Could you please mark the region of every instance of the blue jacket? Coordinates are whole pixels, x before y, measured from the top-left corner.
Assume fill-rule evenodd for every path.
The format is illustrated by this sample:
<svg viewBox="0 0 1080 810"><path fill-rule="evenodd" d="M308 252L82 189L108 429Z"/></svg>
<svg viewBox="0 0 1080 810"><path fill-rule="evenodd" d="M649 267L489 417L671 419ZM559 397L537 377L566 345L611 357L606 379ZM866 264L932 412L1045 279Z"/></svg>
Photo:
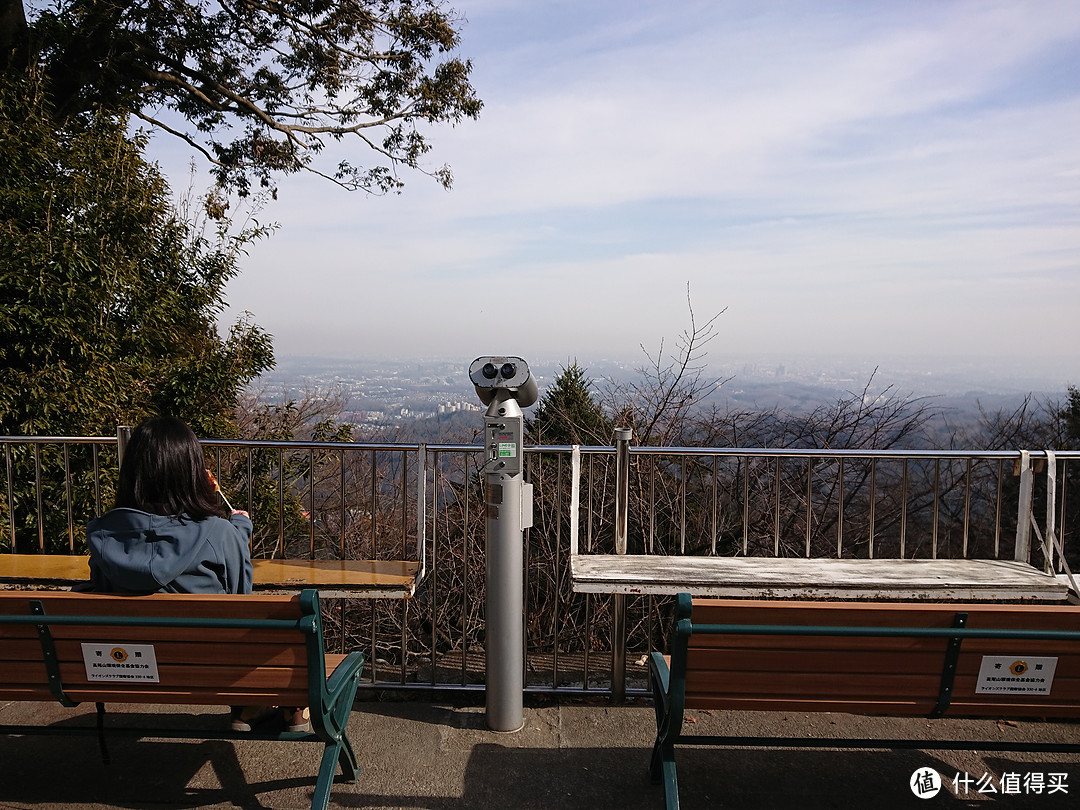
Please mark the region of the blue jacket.
<svg viewBox="0 0 1080 810"><path fill-rule="evenodd" d="M196 521L183 515L178 518L151 514L128 508L116 508L91 521L87 528L90 574L89 590L103 592L140 593L163 592L220 594L225 593L251 593L252 569L249 546L253 525L247 516L234 515L229 519L210 517Z"/></svg>

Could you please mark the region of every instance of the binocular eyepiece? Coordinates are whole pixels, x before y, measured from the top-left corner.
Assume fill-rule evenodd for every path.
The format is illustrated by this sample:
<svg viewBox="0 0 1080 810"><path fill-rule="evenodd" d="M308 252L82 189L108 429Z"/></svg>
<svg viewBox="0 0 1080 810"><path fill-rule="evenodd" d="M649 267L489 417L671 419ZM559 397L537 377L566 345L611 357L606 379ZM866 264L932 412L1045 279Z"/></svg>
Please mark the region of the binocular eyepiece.
<svg viewBox="0 0 1080 810"><path fill-rule="evenodd" d="M538 397L537 381L532 377L526 361L519 357L482 356L474 360L470 366L469 375L477 394L484 405L489 405L496 397L500 391L504 391L522 407L527 407L535 403Z"/></svg>

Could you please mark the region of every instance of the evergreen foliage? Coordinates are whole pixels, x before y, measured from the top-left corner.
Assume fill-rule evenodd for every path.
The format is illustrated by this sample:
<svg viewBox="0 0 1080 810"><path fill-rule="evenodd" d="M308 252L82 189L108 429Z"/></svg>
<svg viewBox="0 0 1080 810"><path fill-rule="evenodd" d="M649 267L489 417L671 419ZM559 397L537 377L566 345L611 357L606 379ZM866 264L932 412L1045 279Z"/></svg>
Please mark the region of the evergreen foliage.
<svg viewBox="0 0 1080 810"><path fill-rule="evenodd" d="M270 336L245 319L235 323L226 337L219 336L215 320L224 307L224 285L238 272L237 261L246 244L267 232L256 223L232 235L223 223L209 236L174 210L166 180L142 158L143 136L129 139L125 119L98 114L81 126L57 131L47 108L46 95L22 81L0 88L0 335L0 435L111 435L119 423L133 424L151 413L170 413L188 421L200 436L233 436L233 413L240 390L274 362Z"/></svg>
<svg viewBox="0 0 1080 810"><path fill-rule="evenodd" d="M1080 387L1069 386L1067 395L1068 399L1059 412L1059 417L1063 421L1067 449L1080 449Z"/></svg>
<svg viewBox="0 0 1080 810"><path fill-rule="evenodd" d="M563 368L541 398L534 417L526 422L527 439L535 444L556 445L608 445L612 440L612 426L602 407L594 396L594 381L588 377L587 370L575 362Z"/></svg>
<svg viewBox="0 0 1080 810"><path fill-rule="evenodd" d="M142 158L143 136L128 137L126 119L100 114L58 130L48 107L48 96L35 81L0 81L0 436L114 436L118 424L134 424L152 413L170 413L188 421L200 436L226 437L236 434L234 412L238 395L251 380L274 363L270 335L244 319L222 337L215 322L224 307L224 286L237 272L237 259L246 244L267 232L256 223L233 234L223 220L209 234L175 210L164 178ZM14 551L74 549L82 545L82 518L109 509L117 462L112 448L15 445L5 450L9 492L0 509ZM32 485L43 473L40 489Z"/></svg>

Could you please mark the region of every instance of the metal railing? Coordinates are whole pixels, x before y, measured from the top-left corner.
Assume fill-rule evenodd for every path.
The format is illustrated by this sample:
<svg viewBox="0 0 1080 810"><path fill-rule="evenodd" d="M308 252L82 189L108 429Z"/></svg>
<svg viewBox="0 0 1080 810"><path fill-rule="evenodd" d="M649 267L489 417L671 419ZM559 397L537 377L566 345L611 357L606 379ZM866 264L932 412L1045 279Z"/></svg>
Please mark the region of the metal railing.
<svg viewBox="0 0 1080 810"><path fill-rule="evenodd" d="M822 557L1021 558L1055 574L1076 561L1077 451L872 451L633 447L622 433L613 447L526 447L526 478L535 489L534 527L525 531L525 686L531 692L580 693L644 692L644 653L665 646L671 598L574 594L568 566L571 552ZM298 557L336 559L417 559L426 564L427 574L412 600L339 599L328 605L326 631L332 645L367 652L366 689L481 690L484 670L484 498L479 446L363 443L205 441L208 462L236 508L249 511L257 528L251 546L255 557ZM118 438L2 437L5 482L0 490L0 551L82 553L85 522L110 507L116 477ZM1032 515L1037 512L1038 537L1032 541Z"/></svg>

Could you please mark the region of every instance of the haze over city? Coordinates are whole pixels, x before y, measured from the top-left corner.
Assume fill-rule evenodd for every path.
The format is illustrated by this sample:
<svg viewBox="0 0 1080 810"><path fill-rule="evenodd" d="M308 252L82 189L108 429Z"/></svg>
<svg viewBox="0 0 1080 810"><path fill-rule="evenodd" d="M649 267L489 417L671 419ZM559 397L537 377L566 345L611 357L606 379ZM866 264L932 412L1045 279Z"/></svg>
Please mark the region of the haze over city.
<svg viewBox="0 0 1080 810"><path fill-rule="evenodd" d="M699 323L721 310L713 356L823 354L877 357L912 355L1041 370L1065 383L1080 380L1080 84L1080 4L1073 2L669 2L518 2L462 0L462 55L473 61L473 82L485 105L479 120L432 131L431 169L449 163L456 179L449 193L421 174L405 172L403 194L379 198L344 191L319 178L286 178L259 219L280 222L279 232L251 249L229 291L229 320L245 309L274 336L278 356L471 357L495 351L548 359L608 357L631 360L688 327L688 290ZM151 150L180 189L187 155L160 135Z"/></svg>

